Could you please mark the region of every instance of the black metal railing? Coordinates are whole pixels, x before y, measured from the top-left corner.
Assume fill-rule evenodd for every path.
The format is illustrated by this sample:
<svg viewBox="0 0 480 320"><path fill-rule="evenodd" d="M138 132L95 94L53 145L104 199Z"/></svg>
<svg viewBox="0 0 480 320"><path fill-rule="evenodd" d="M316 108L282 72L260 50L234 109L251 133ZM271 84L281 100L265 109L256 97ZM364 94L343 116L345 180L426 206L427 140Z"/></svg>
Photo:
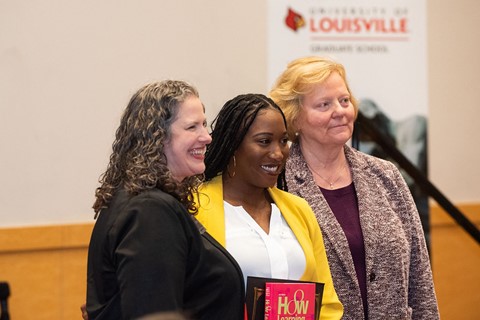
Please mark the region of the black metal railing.
<svg viewBox="0 0 480 320"><path fill-rule="evenodd" d="M396 146L390 137L384 134L375 124L372 120L366 117L359 111L355 127L354 135L352 139L352 144L355 148L359 141L359 133L367 135L376 143L409 175L422 190L426 194L431 197L480 245L480 232L474 224L454 205L439 191L415 165L410 162Z"/></svg>

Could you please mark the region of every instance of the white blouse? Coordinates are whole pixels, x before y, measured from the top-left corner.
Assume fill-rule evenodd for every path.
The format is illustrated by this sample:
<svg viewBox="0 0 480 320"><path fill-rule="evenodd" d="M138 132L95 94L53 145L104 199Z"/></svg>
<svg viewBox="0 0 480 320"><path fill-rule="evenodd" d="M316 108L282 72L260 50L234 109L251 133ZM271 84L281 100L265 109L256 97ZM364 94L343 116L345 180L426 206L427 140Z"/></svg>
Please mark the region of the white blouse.
<svg viewBox="0 0 480 320"><path fill-rule="evenodd" d="M225 220L226 228L226 248L229 252L236 260L241 267L246 285L247 276L268 277L295 280L299 280L305 271L306 261L303 250L291 229L286 222L280 211L276 205L272 202L272 207L269 234L267 234L245 210L242 206L234 206L224 201Z"/></svg>

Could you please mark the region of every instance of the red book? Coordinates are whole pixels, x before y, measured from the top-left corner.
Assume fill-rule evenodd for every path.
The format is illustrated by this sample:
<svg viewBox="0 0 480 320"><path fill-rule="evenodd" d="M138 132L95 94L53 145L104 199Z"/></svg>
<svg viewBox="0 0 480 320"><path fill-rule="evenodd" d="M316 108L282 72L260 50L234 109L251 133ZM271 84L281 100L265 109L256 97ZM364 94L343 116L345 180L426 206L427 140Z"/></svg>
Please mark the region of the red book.
<svg viewBox="0 0 480 320"><path fill-rule="evenodd" d="M307 281L272 278L247 276L246 296L245 299L246 316L245 320L265 320L265 288L267 282L274 283L310 283L315 285L315 312L316 316L315 319L320 319L320 315L324 285L323 283ZM273 320L279 320L278 318Z"/></svg>
<svg viewBox="0 0 480 320"><path fill-rule="evenodd" d="M270 282L265 282L265 320L285 320L289 319L302 320L315 320L315 307L316 301L315 297L316 289L314 283L292 283Z"/></svg>

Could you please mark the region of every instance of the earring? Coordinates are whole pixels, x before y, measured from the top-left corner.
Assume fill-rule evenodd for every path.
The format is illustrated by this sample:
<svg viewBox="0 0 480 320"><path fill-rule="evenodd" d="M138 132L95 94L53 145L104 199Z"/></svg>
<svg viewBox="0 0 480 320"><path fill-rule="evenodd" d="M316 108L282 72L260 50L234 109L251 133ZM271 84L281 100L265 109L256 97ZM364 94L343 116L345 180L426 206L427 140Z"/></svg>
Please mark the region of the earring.
<svg viewBox="0 0 480 320"><path fill-rule="evenodd" d="M235 175L236 161L235 156L234 154L232 158L233 162L233 174L230 174L229 165L227 165L227 173L230 178L233 178Z"/></svg>

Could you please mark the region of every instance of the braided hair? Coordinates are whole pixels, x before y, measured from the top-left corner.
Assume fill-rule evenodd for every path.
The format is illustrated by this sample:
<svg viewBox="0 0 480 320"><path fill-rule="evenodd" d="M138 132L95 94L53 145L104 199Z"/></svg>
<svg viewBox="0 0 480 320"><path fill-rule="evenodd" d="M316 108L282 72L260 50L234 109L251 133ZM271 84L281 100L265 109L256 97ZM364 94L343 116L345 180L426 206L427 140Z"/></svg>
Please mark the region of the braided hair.
<svg viewBox="0 0 480 320"><path fill-rule="evenodd" d="M241 143L260 110L271 108L277 110L282 116L285 126L287 125L285 117L281 109L276 105L274 101L262 94L242 94L226 102L212 123L211 128L212 143L207 146L207 151L205 157L205 163L206 167L205 174L205 181L209 181L225 171L230 160Z"/></svg>

